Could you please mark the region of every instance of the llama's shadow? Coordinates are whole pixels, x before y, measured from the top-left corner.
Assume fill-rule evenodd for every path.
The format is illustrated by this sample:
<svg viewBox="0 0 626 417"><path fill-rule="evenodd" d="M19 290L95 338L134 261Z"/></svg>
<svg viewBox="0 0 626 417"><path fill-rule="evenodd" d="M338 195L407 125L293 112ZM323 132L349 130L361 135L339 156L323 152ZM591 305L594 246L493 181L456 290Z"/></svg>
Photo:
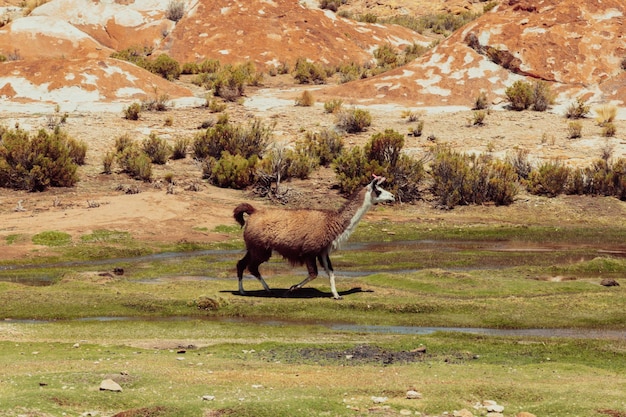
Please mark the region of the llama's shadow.
<svg viewBox="0 0 626 417"><path fill-rule="evenodd" d="M302 299L325 298L332 298L333 296L331 292L321 291L315 288L311 288L307 287L292 291L288 289L274 288L269 292L262 290L254 290L252 291L246 290L245 295L241 295L238 291L220 291L224 293L230 293L235 296L248 297L273 298L298 298ZM346 291L338 291L339 295L343 297L344 296L356 293L369 292L374 292L371 290L364 290L360 287L356 287Z"/></svg>

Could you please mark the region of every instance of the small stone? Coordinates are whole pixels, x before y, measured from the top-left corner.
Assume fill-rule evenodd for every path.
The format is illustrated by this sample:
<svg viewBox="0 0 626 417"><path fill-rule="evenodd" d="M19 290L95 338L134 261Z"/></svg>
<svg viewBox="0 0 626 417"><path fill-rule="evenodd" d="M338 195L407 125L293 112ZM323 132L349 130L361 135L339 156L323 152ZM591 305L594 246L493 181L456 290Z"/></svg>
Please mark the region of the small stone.
<svg viewBox="0 0 626 417"><path fill-rule="evenodd" d="M490 405L486 406L486 410L490 413L501 413L504 411L504 407L500 405L496 404L494 405Z"/></svg>
<svg viewBox="0 0 626 417"><path fill-rule="evenodd" d="M409 416L413 414L411 410L405 409L403 409L399 411L400 415L405 416Z"/></svg>
<svg viewBox="0 0 626 417"><path fill-rule="evenodd" d="M406 397L408 399L420 399L422 398L422 394L414 390L409 390L408 392L407 390Z"/></svg>
<svg viewBox="0 0 626 417"><path fill-rule="evenodd" d="M110 379L106 379L101 382L100 387L99 386L100 391L107 391L122 392L122 388L119 384L114 381Z"/></svg>
<svg viewBox="0 0 626 417"><path fill-rule="evenodd" d="M537 416L533 414L528 412L521 412L515 415L517 416L514 417L535 417Z"/></svg>
<svg viewBox="0 0 626 417"><path fill-rule="evenodd" d="M612 286L617 286L621 285L614 279L610 278L603 278L600 284L603 286L609 287Z"/></svg>
<svg viewBox="0 0 626 417"><path fill-rule="evenodd" d="M453 414L454 417L474 417L473 413L466 409L461 409L463 410L454 411Z"/></svg>
<svg viewBox="0 0 626 417"><path fill-rule="evenodd" d="M75 348L79 348L80 346L80 344L78 343L76 343L71 347Z"/></svg>
<svg viewBox="0 0 626 417"><path fill-rule="evenodd" d="M215 396L211 395L204 395L201 397L203 401L211 401L215 400Z"/></svg>
<svg viewBox="0 0 626 417"><path fill-rule="evenodd" d="M385 402L389 399L386 397L378 397L374 396L370 398L372 399L372 401L376 404L380 404Z"/></svg>

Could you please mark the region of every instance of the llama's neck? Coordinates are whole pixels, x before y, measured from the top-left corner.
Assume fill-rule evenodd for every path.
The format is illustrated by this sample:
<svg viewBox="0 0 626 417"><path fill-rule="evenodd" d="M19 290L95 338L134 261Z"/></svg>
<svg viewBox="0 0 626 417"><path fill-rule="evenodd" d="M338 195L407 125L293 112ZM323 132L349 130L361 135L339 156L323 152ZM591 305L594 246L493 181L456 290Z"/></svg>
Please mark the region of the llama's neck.
<svg viewBox="0 0 626 417"><path fill-rule="evenodd" d="M347 225L343 231L334 239L331 245L331 250L339 249L344 242L346 242L355 229L361 219L370 208L372 204L369 197L369 191L364 190L358 194L356 198L346 203L346 205L339 211L338 216L339 220L342 224Z"/></svg>

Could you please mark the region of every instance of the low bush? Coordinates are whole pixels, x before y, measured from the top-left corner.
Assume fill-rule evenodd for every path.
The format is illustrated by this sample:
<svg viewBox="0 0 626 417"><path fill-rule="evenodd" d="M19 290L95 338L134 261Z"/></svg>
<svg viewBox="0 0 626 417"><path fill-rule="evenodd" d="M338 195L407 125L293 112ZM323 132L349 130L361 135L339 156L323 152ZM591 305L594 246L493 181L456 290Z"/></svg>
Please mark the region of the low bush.
<svg viewBox="0 0 626 417"><path fill-rule="evenodd" d="M248 158L241 155L231 155L228 151L224 151L218 160L212 156L204 160L203 167L203 177L209 180L210 183L219 187L226 188L243 189L254 183L256 168L258 157L254 155Z"/></svg>
<svg viewBox="0 0 626 417"><path fill-rule="evenodd" d="M295 103L296 106L310 107L314 105L315 103L315 99L313 95L310 91L306 90L305 89L300 96L296 98Z"/></svg>
<svg viewBox="0 0 626 417"><path fill-rule="evenodd" d="M185 6L184 2L180 0L172 0L168 3L165 14L166 19L168 19L172 21L177 22L184 16Z"/></svg>
<svg viewBox="0 0 626 417"><path fill-rule="evenodd" d="M332 99L324 103L324 111L327 113L335 114L340 111L341 111L343 103L344 102L340 99Z"/></svg>
<svg viewBox="0 0 626 417"><path fill-rule="evenodd" d="M219 158L225 150L232 155L240 155L247 159L253 156L261 157L266 146L272 134L273 126L266 126L258 119L245 126L239 125L234 125L229 122L226 115L225 120L218 121L214 126L210 127L205 131L197 134L193 141L194 156L198 159L202 160L208 157Z"/></svg>
<svg viewBox="0 0 626 417"><path fill-rule="evenodd" d="M530 193L540 195L545 195L550 197L554 197L565 192L571 172L570 168L557 161L550 161L541 164L530 172L527 182L527 188Z"/></svg>
<svg viewBox="0 0 626 417"><path fill-rule="evenodd" d="M160 54L155 60L151 62L148 69L153 73L157 74L166 79L171 81L179 78L181 73L181 68L179 63L168 55L166 54Z"/></svg>
<svg viewBox="0 0 626 417"><path fill-rule="evenodd" d="M608 104L604 104L594 109L596 116L595 120L598 125L603 126L608 123L613 123L617 114L617 107L613 105Z"/></svg>
<svg viewBox="0 0 626 417"><path fill-rule="evenodd" d="M124 114L124 118L128 120L139 120L142 107L140 103L135 102L124 108L123 112Z"/></svg>
<svg viewBox="0 0 626 417"><path fill-rule="evenodd" d="M78 182L77 168L79 164L83 164L86 151L86 145L69 137L66 133L57 128L52 134L42 129L36 135L31 135L20 129L13 130L5 129L0 129L0 184L4 187L22 190L35 191L43 191L50 187L71 187Z"/></svg>
<svg viewBox="0 0 626 417"><path fill-rule="evenodd" d="M533 99L533 90L532 85L524 81L519 80L514 82L514 84L506 89L505 93L510 103L511 109L519 111L528 109L532 105Z"/></svg>
<svg viewBox="0 0 626 417"><path fill-rule="evenodd" d="M582 123L579 121L573 121L568 123L568 138L573 139L582 137Z"/></svg>
<svg viewBox="0 0 626 417"><path fill-rule="evenodd" d="M474 101L474 105L473 110L480 110L487 109L489 105L489 104L486 92L482 91L481 91Z"/></svg>
<svg viewBox="0 0 626 417"><path fill-rule="evenodd" d="M493 160L487 156L468 155L455 152L445 145L439 145L433 149L433 160L431 167L432 185L431 189L434 195L439 199L439 206L450 209L457 205L480 204L491 202L497 205L507 205L512 203L518 191L517 182L518 178L515 167L509 162Z"/></svg>
<svg viewBox="0 0 626 417"><path fill-rule="evenodd" d="M603 137L614 137L616 133L616 127L614 123L609 122L605 122L602 127L602 132L601 132Z"/></svg>
<svg viewBox="0 0 626 417"><path fill-rule="evenodd" d="M353 108L355 109L342 111L337 114L337 127L349 133L358 133L364 131L367 127L371 126L372 119L369 111L363 109Z"/></svg>
<svg viewBox="0 0 626 417"><path fill-rule="evenodd" d="M583 118L587 116L590 110L590 106L586 102L585 100L579 97L576 101L570 104L566 110L565 117L573 119L578 119Z"/></svg>
<svg viewBox="0 0 626 417"><path fill-rule="evenodd" d="M172 148L172 153L171 158L176 160L177 159L182 159L186 158L188 147L189 149L190 142L189 138L180 138L176 139Z"/></svg>
<svg viewBox="0 0 626 417"><path fill-rule="evenodd" d="M554 104L555 97L548 83L540 80L536 81L533 87L533 110L542 112L547 110L550 105Z"/></svg>
<svg viewBox="0 0 626 417"><path fill-rule="evenodd" d="M143 141L142 145L142 149L150 159L152 163L158 164L162 165L166 163L170 156L172 152L171 146L167 142L165 139L158 137L155 133L151 133L148 138Z"/></svg>
<svg viewBox="0 0 626 417"><path fill-rule="evenodd" d="M342 136L332 130L324 129L316 133L307 132L303 141L297 144L299 150L301 148L303 153L317 160L318 164L322 166L329 166L335 158L340 155L341 151L343 150L344 144Z"/></svg>
<svg viewBox="0 0 626 417"><path fill-rule="evenodd" d="M293 75L296 80L301 84L323 84L326 82L327 74L326 70L322 66L318 64L313 63L303 58L298 58L295 64Z"/></svg>

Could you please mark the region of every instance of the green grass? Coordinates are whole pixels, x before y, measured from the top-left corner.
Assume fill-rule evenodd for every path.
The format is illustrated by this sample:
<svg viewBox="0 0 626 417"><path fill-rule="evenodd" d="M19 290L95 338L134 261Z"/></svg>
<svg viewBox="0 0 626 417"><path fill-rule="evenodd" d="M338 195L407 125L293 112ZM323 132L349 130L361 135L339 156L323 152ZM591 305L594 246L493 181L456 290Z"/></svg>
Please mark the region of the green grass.
<svg viewBox="0 0 626 417"><path fill-rule="evenodd" d="M384 222L360 225L351 243L397 241L392 245L356 246L332 255L339 291L345 293L343 301L332 300L325 273L290 298L281 293L305 277L305 268L293 268L277 256L260 267L274 293L268 297L255 279L244 280L251 297L238 296L234 265L244 252L239 228L218 228L234 238L218 246L188 242L178 245L142 244L123 232L101 230L81 237L80 243L55 246L56 257L5 264L0 271L0 416L77 416L91 410L104 416L135 409L134 416L361 416L377 411L388 417L404 410L432 415L472 408L475 403L489 399L503 405L507 417L524 410L539 416L603 416L601 409L623 414L626 383L626 340L512 336L506 337L443 332L428 334L371 333L362 329L340 330L335 324L460 327L574 329L579 332L611 330L626 331L625 287L604 287L598 284L605 276L620 280L626 271L625 259L595 249L623 243L624 231L586 228L428 227L414 222L401 225ZM367 345L384 351L409 352L419 347L427 351L415 361L386 364L376 357L362 361L350 360L341 352ZM112 377L124 388L122 393L98 391L101 380ZM404 394L411 388L423 393L422 400L407 400ZM510 251L503 248L533 248L551 246L551 251ZM65 237L51 232L44 241L61 242ZM372 396L389 398L383 405L372 404ZM409 246L402 241L422 240L421 244ZM113 268L124 268L124 275L113 274Z"/></svg>

